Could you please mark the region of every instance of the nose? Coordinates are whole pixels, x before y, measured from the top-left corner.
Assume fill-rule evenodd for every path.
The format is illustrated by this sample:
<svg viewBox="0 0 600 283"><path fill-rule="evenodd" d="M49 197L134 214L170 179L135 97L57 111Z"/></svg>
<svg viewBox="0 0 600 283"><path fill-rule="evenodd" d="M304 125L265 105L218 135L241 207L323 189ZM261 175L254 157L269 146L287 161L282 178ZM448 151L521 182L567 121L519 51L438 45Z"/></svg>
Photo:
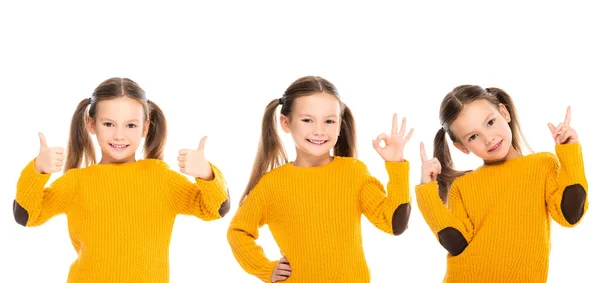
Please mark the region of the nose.
<svg viewBox="0 0 600 283"><path fill-rule="evenodd" d="M124 129L121 127L116 127L115 130L113 138L115 140L122 140L124 137Z"/></svg>
<svg viewBox="0 0 600 283"><path fill-rule="evenodd" d="M485 141L486 145L490 145L493 144L493 143L495 139L493 135L489 134L484 134L484 137L483 137Z"/></svg>
<svg viewBox="0 0 600 283"><path fill-rule="evenodd" d="M320 123L315 123L314 129L313 130L313 134L317 136L319 135L323 135L324 133L324 125L323 125Z"/></svg>

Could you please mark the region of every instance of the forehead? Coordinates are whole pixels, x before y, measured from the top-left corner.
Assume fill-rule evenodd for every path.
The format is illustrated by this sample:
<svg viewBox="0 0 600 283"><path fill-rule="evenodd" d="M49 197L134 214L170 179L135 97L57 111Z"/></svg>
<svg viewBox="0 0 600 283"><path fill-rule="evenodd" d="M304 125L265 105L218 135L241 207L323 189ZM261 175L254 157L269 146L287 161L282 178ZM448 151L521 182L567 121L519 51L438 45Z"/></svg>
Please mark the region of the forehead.
<svg viewBox="0 0 600 283"><path fill-rule="evenodd" d="M464 105L456 120L450 125L450 129L459 139L464 134L474 131L485 125L486 120L490 115L498 113L498 111L495 106L488 101L484 99L479 99Z"/></svg>
<svg viewBox="0 0 600 283"><path fill-rule="evenodd" d="M105 118L112 119L123 118L130 119L139 118L140 114L143 118L144 114L144 108L142 104L136 100L125 96L117 98L106 100L99 101L97 105L97 113L100 118Z"/></svg>
<svg viewBox="0 0 600 283"><path fill-rule="evenodd" d="M339 114L340 108L340 103L337 97L328 93L323 92L313 94L296 98L294 102L294 111L300 114L308 114L312 113L325 114L329 115L332 114Z"/></svg>

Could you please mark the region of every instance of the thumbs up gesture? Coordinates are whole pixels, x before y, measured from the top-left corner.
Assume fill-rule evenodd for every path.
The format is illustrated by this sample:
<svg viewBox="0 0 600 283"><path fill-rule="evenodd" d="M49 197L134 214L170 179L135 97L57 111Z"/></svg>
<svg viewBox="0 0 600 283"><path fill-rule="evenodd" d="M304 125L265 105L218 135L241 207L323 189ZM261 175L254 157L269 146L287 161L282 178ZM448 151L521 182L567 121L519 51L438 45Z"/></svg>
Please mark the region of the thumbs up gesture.
<svg viewBox="0 0 600 283"><path fill-rule="evenodd" d="M189 175L193 177L200 178L206 180L212 180L214 176L212 169L209 163L205 158L204 149L207 137L203 136L196 150L186 149L180 149L178 159L179 163L180 171L185 174Z"/></svg>
<svg viewBox="0 0 600 283"><path fill-rule="evenodd" d="M40 141L40 150L38 155L35 161L35 169L38 173L45 174L49 174L61 171L63 165L64 157L64 149L61 147L48 147L44 136L42 133L38 133Z"/></svg>
<svg viewBox="0 0 600 283"><path fill-rule="evenodd" d="M424 144L421 141L420 146L420 152L422 164L421 173L421 184L426 184L435 180L436 180L437 175L441 173L441 164L437 158L428 159L425 150Z"/></svg>

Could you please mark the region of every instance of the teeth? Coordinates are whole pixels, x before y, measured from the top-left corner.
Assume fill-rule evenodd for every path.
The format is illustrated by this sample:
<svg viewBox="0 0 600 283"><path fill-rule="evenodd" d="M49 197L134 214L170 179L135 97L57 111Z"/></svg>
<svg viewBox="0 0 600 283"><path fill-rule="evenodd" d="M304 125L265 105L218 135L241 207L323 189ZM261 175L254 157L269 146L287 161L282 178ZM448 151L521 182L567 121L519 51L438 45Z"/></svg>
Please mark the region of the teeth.
<svg viewBox="0 0 600 283"><path fill-rule="evenodd" d="M111 146L117 148L117 149L121 149L127 147L127 145L119 145L111 144Z"/></svg>
<svg viewBox="0 0 600 283"><path fill-rule="evenodd" d="M312 140L309 139L310 142L316 144L323 144L327 141L322 141Z"/></svg>

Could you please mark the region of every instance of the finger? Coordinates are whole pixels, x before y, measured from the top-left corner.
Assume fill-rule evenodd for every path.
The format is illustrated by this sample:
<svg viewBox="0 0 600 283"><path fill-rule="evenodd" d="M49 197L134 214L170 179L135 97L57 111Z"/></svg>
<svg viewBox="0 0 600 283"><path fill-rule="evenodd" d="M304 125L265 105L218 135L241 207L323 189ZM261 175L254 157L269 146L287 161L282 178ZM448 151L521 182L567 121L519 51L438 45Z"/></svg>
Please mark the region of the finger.
<svg viewBox="0 0 600 283"><path fill-rule="evenodd" d="M177 159L178 161L183 162L187 160L187 155L179 155Z"/></svg>
<svg viewBox="0 0 600 283"><path fill-rule="evenodd" d="M60 147L55 147L51 149L55 152L53 153L63 154L64 152L64 148Z"/></svg>
<svg viewBox="0 0 600 283"><path fill-rule="evenodd" d="M548 127L550 130L553 138L556 137L556 128L553 124L549 123L548 122Z"/></svg>
<svg viewBox="0 0 600 283"><path fill-rule="evenodd" d="M207 138L207 136L203 136L200 141L197 149L199 151L205 150L204 149Z"/></svg>
<svg viewBox="0 0 600 283"><path fill-rule="evenodd" d="M281 263L280 264L277 269L280 270L291 272L292 270L290 265L289 264L285 264Z"/></svg>
<svg viewBox="0 0 600 283"><path fill-rule="evenodd" d="M573 136L573 132L571 128L570 128L563 130L560 137L561 141L561 145L563 143L565 143Z"/></svg>
<svg viewBox="0 0 600 283"><path fill-rule="evenodd" d="M571 108L572 107L568 106L564 122L564 124L568 126L569 124L570 126L571 116Z"/></svg>
<svg viewBox="0 0 600 283"><path fill-rule="evenodd" d="M279 262L283 264L288 264L289 266L289 262L285 256L281 258Z"/></svg>
<svg viewBox="0 0 600 283"><path fill-rule="evenodd" d="M379 154L383 149L380 145L378 140L372 140L373 147Z"/></svg>
<svg viewBox="0 0 600 283"><path fill-rule="evenodd" d="M274 276L274 281L276 282L280 281L284 281L287 280L288 277L287 276L283 276L278 275Z"/></svg>
<svg viewBox="0 0 600 283"><path fill-rule="evenodd" d="M376 139L379 142L383 140L385 140L383 141L387 140L389 137L390 136L385 133L381 133L383 134L378 135Z"/></svg>
<svg viewBox="0 0 600 283"><path fill-rule="evenodd" d="M403 139L406 141L408 141L411 137L414 131L414 128L411 128L409 132L405 138Z"/></svg>
<svg viewBox="0 0 600 283"><path fill-rule="evenodd" d="M426 163L428 159L427 160L427 156L425 150L424 144L422 141L420 144L420 154L422 162L422 163Z"/></svg>
<svg viewBox="0 0 600 283"><path fill-rule="evenodd" d="M276 275L281 276L283 276L287 278L288 277L291 275L291 270L286 270L278 269L276 273Z"/></svg>
<svg viewBox="0 0 600 283"><path fill-rule="evenodd" d="M179 162L179 167L183 169L184 167L185 169L185 162Z"/></svg>
<svg viewBox="0 0 600 283"><path fill-rule="evenodd" d="M393 118L392 125L391 134L393 134L397 133L398 129L397 120L397 113L395 113L393 114Z"/></svg>
<svg viewBox="0 0 600 283"><path fill-rule="evenodd" d="M178 154L181 155L185 155L191 150L186 149L182 149L180 150L179 150Z"/></svg>
<svg viewBox="0 0 600 283"><path fill-rule="evenodd" d="M404 136L406 128L406 119L404 116L401 123L401 127L399 133L398 133L401 137Z"/></svg>
<svg viewBox="0 0 600 283"><path fill-rule="evenodd" d="M40 142L40 149L44 149L48 147L46 141L45 137L40 131L38 134Z"/></svg>
<svg viewBox="0 0 600 283"><path fill-rule="evenodd" d="M61 161L57 161L53 164L58 167L62 167L63 166L63 162Z"/></svg>
<svg viewBox="0 0 600 283"><path fill-rule="evenodd" d="M554 137L555 137L559 136L561 132L562 132L565 125L563 124L565 123L559 123L556 127L556 132L554 133Z"/></svg>

